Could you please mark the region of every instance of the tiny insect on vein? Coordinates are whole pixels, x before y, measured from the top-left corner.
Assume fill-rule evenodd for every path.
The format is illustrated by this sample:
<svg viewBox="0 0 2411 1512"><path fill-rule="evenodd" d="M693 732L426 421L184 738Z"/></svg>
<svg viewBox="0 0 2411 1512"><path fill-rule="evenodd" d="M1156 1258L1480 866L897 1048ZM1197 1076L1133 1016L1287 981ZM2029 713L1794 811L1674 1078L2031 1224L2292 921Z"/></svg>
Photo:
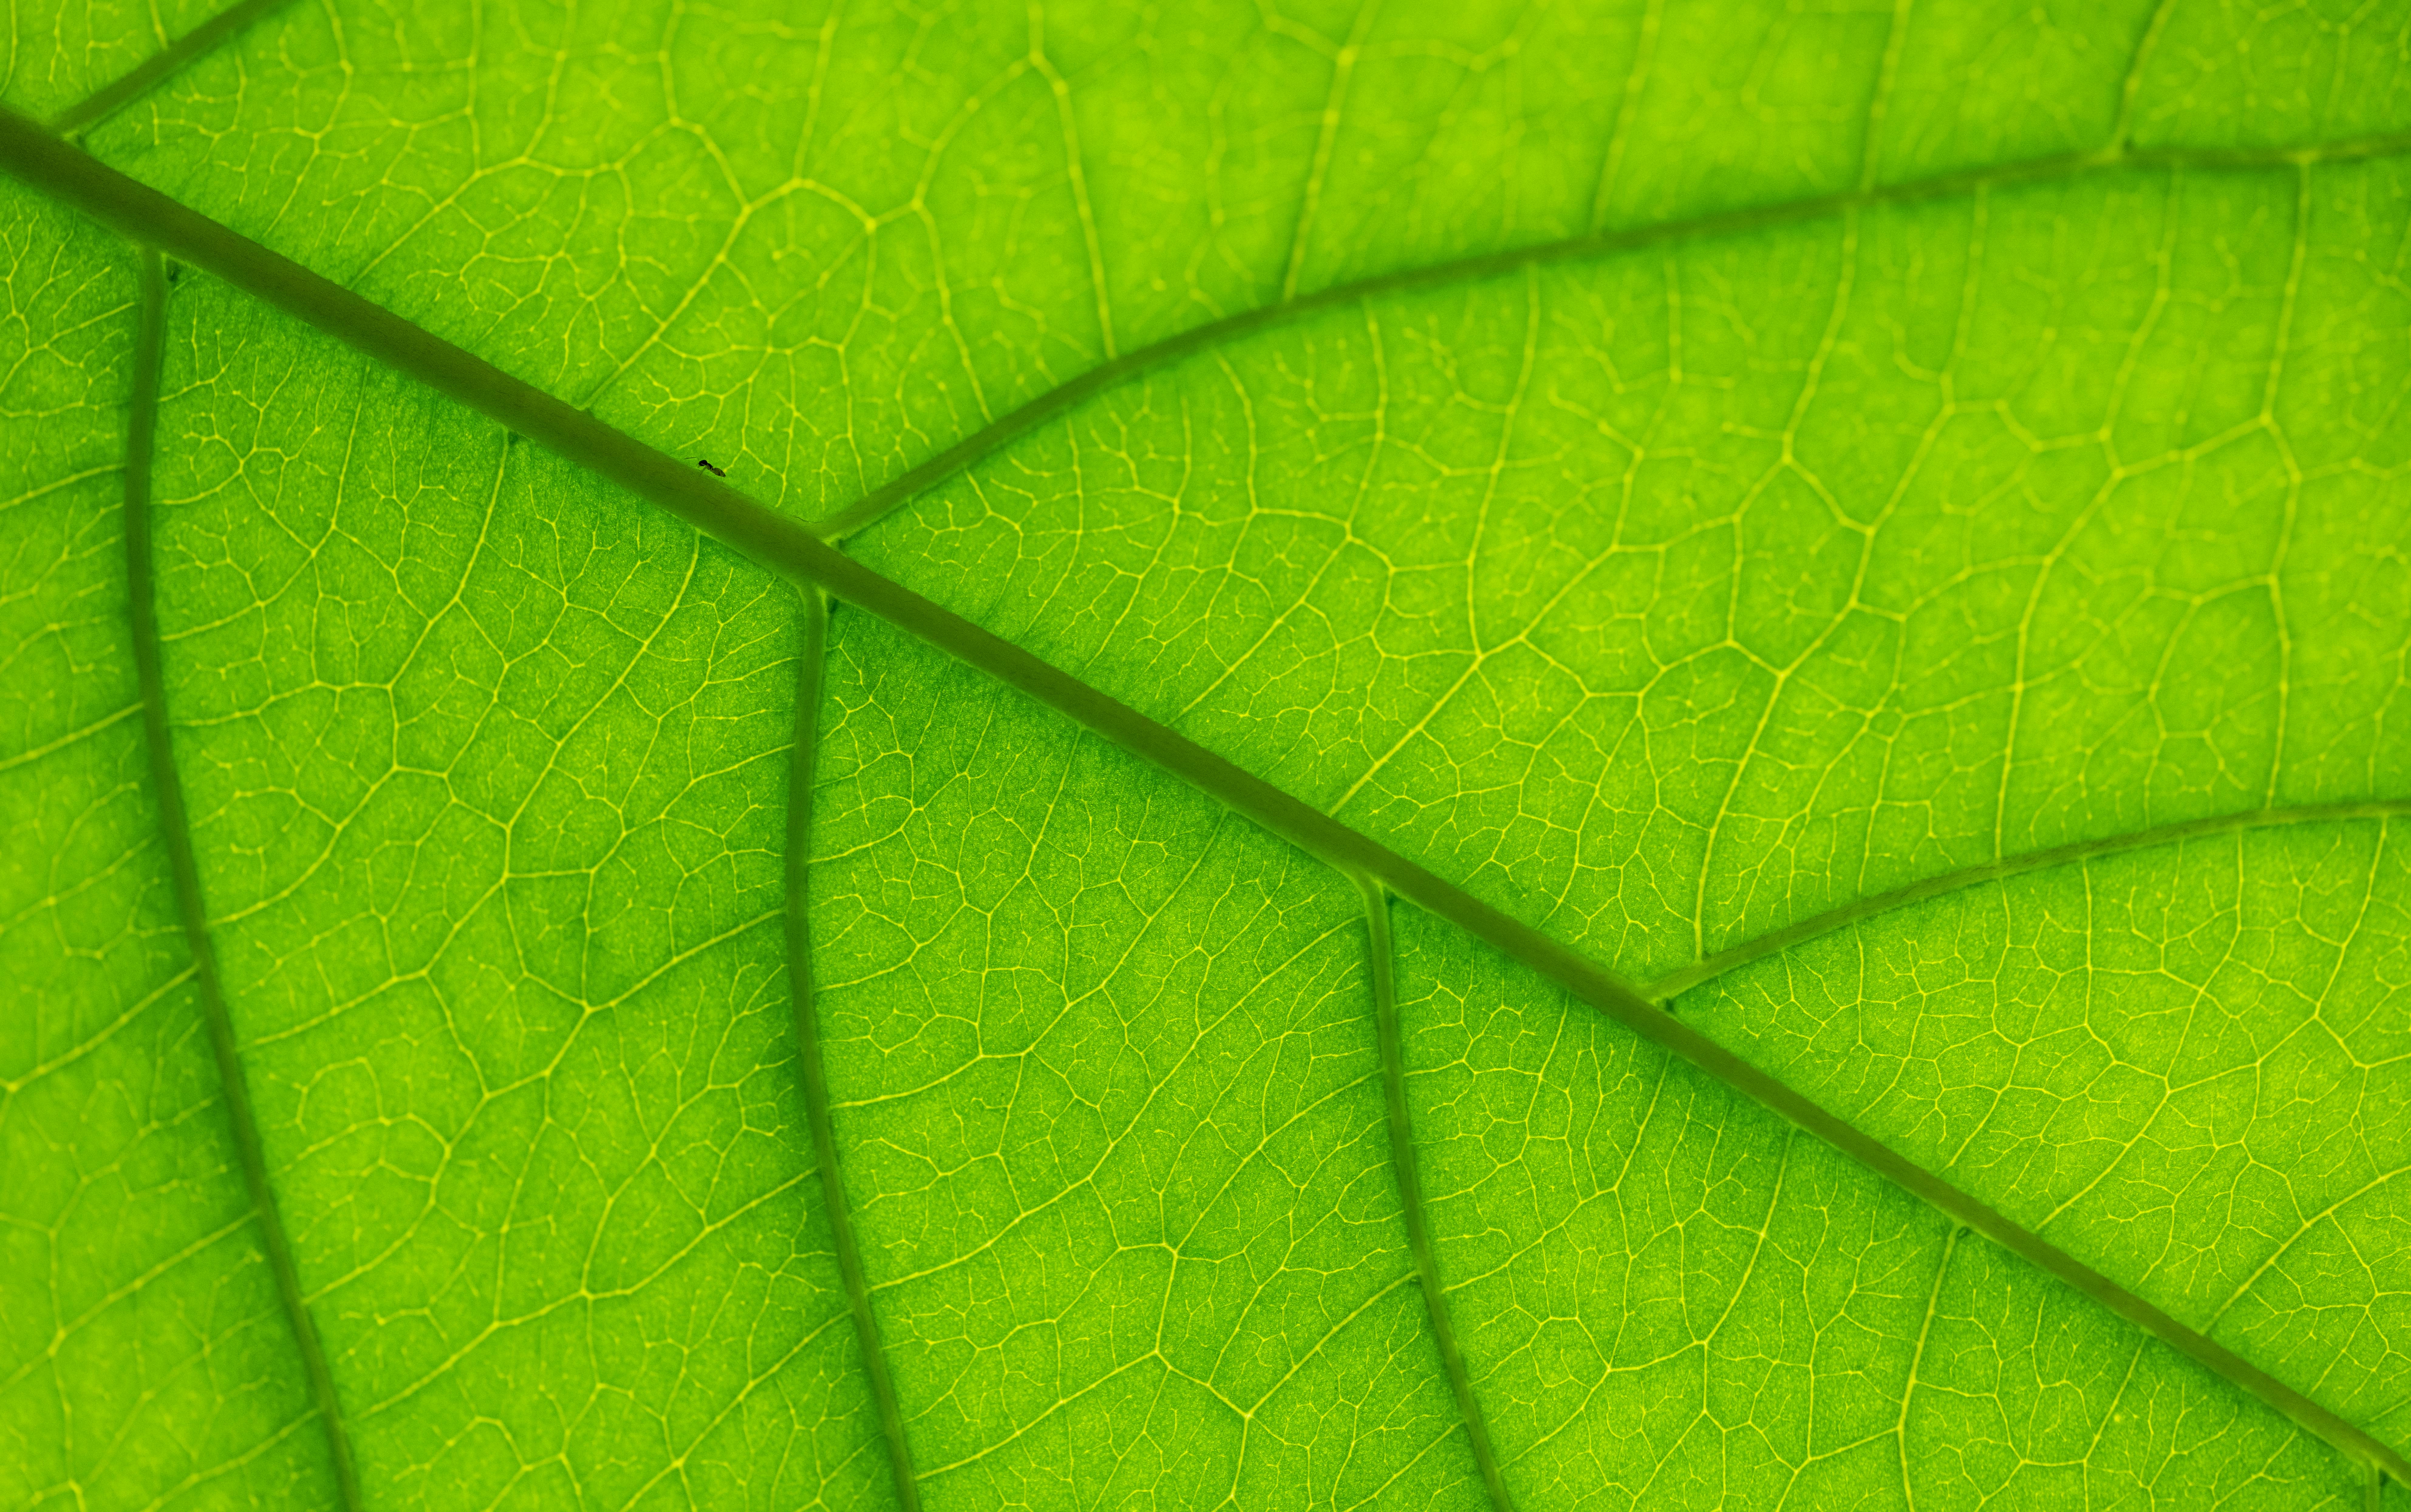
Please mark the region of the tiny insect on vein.
<svg viewBox="0 0 2411 1512"><path fill-rule="evenodd" d="M716 476L724 478L726 474L722 469L712 463L707 458L699 458L697 465Z"/></svg>

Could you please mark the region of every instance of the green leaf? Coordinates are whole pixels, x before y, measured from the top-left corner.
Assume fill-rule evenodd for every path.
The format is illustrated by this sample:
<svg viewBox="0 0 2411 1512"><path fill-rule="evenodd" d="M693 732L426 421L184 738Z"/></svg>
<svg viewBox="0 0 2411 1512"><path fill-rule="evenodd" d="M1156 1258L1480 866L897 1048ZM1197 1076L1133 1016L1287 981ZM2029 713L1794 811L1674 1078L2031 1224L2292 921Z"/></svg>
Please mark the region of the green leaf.
<svg viewBox="0 0 2411 1512"><path fill-rule="evenodd" d="M2342 1506L2399 1502L2411 1473L2411 1150L2404 1144L2411 460L2411 8L2101 3L2007 17L1987 7L975 7L928 13L356 6L182 12L19 7L0 58L0 1505L121 1507Z"/></svg>

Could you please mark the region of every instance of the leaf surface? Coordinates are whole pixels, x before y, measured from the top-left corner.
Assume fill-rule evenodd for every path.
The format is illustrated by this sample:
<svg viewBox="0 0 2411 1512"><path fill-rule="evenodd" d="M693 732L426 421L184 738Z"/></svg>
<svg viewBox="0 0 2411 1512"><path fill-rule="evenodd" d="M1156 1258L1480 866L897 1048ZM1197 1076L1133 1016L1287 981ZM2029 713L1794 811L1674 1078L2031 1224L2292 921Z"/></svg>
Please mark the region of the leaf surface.
<svg viewBox="0 0 2411 1512"><path fill-rule="evenodd" d="M75 131L91 159L7 157L0 487L6 967L27 1008L0 1038L0 1496L113 1506L2321 1506L2398 1497L2411 1394L2397 1064L2404 1017L2405 278L2410 11L2129 5L2003 20L1980 7L975 7L922 14L342 4L203 16L20 11L0 98Z"/></svg>

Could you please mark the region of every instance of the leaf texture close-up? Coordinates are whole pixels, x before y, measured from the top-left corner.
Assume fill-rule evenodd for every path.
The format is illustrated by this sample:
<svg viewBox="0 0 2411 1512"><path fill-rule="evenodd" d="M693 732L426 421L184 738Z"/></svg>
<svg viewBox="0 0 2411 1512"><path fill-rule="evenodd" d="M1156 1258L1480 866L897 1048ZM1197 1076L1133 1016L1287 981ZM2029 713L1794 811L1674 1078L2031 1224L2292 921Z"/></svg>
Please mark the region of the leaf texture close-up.
<svg viewBox="0 0 2411 1512"><path fill-rule="evenodd" d="M0 1509L673 1510L2411 1508L2411 0L1609 0L1609 4L1194 0L798 6L749 0L15 0L0 65Z"/></svg>

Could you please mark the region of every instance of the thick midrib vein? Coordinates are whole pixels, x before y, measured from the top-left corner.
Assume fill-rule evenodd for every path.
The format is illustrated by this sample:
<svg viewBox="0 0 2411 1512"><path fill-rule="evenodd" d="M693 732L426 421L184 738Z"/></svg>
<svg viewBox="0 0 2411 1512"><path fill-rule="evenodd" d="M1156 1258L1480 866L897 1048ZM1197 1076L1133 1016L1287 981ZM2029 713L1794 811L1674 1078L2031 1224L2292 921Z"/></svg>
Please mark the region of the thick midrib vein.
<svg viewBox="0 0 2411 1512"><path fill-rule="evenodd" d="M167 284L158 253L146 246L140 254L140 314L132 372L124 491L124 531L133 652L140 693L147 758L180 920L193 964L193 981L217 1069L236 1157L287 1323L292 1330L326 1439L343 1508L359 1512L361 1497L332 1378L306 1302L269 1175L247 1082L214 959L167 715L152 551L151 485L164 340Z"/></svg>
<svg viewBox="0 0 2411 1512"><path fill-rule="evenodd" d="M1909 204L1982 191L2109 171L2261 168L2348 161L2411 152L2411 133L2393 133L2300 148L2249 150L2114 148L2066 154L1754 207L1673 219L1649 225L1588 234L1375 275L1222 317L1101 364L1007 414L816 522L811 527L824 540L843 541L919 494L1098 394L1197 353L1334 308L1381 296L1425 287L1469 283L1538 265L1838 216L1854 210Z"/></svg>
<svg viewBox="0 0 2411 1512"><path fill-rule="evenodd" d="M1368 960L1384 1096L1388 1143L1410 1253L1445 1375L1468 1434L1469 1448L1495 1512L1513 1512L1513 1505L1457 1338L1429 1228L1428 1216L1422 1194L1405 1080L1405 1056L1395 986L1395 949L1389 920L1389 898L1379 881L1360 875L1357 879L1366 906Z"/></svg>
<svg viewBox="0 0 2411 1512"><path fill-rule="evenodd" d="M920 1505L900 1410L872 1307L839 1163L811 969L808 873L817 749L817 727L826 656L827 605L823 592L810 585L801 588L803 633L796 696L795 731L787 811L785 924L790 994L807 1116L839 1267L900 1512L917 1512Z"/></svg>
<svg viewBox="0 0 2411 1512"><path fill-rule="evenodd" d="M1640 1036L1677 1054L2247 1390L2355 1460L2411 1485L2411 1462L2392 1448L1877 1141L1653 1005L1600 966L1020 647L866 568L824 542L809 526L781 515L86 155L16 113L0 109L0 169L139 241L165 249L696 526L768 568L796 576L888 621L1162 767L1329 864L1374 881L1534 968Z"/></svg>
<svg viewBox="0 0 2411 1512"><path fill-rule="evenodd" d="M2085 840L1966 867L1853 902L1765 934L1676 970L1638 990L1643 997L1662 1005L1704 981L1819 936L1902 908L1984 883L2097 858L2254 829L2301 824L2411 817L2411 801L2337 803L2251 811L2174 823L2118 836Z"/></svg>

